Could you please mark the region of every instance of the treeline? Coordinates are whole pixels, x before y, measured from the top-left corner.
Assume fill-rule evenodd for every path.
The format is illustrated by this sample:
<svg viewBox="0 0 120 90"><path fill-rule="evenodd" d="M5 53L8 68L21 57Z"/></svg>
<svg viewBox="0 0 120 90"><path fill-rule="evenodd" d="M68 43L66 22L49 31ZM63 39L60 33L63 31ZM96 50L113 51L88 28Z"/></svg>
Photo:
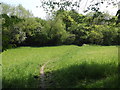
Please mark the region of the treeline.
<svg viewBox="0 0 120 90"><path fill-rule="evenodd" d="M86 15L83 15L78 13L74 10L68 11L64 10L60 10L56 11L50 19L46 20L44 20L40 18L34 17L31 12L30 12L20 5L15 7L5 4L3 4L3 9L4 12L1 14L2 18L2 42L3 50L10 48L21 46L46 46L61 45L66 44L68 45L73 44L77 45L88 44L107 45L119 45L119 36L120 38L119 31L120 31L119 24L118 25L114 24L116 23L116 17L110 16L109 14L98 12L93 12Z"/></svg>

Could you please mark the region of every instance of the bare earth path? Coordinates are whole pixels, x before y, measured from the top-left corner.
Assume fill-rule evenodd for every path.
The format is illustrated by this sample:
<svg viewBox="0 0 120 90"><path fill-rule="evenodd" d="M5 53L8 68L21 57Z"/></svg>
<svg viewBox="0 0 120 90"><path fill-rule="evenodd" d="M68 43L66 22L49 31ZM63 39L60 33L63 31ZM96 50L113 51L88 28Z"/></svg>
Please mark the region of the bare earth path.
<svg viewBox="0 0 120 90"><path fill-rule="evenodd" d="M46 65L49 61L45 63L40 69L40 84L41 88L45 88L45 77L44 70Z"/></svg>

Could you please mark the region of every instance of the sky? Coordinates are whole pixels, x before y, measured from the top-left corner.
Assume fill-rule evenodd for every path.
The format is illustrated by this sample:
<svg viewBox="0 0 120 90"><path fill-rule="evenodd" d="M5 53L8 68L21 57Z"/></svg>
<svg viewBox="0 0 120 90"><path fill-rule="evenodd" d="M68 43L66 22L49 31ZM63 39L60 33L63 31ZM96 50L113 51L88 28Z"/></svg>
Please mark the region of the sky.
<svg viewBox="0 0 120 90"><path fill-rule="evenodd" d="M22 4L22 6L28 10L32 11L32 12L35 17L39 17L43 19L45 19L47 16L43 8L40 7L41 3L40 0L2 0L0 1L11 5L16 6L20 4ZM114 7L111 5L107 8L105 7L106 3L100 7L101 9L101 11L109 12L111 15L115 15L118 9L118 7ZM91 0L82 0L81 2L81 6L79 10L80 13L85 14L81 11L85 10L85 8L89 5ZM39 8L36 7L37 5L38 7ZM88 1L87 3L85 2ZM76 0L72 0L74 1ZM94 0L96 1L98 0Z"/></svg>

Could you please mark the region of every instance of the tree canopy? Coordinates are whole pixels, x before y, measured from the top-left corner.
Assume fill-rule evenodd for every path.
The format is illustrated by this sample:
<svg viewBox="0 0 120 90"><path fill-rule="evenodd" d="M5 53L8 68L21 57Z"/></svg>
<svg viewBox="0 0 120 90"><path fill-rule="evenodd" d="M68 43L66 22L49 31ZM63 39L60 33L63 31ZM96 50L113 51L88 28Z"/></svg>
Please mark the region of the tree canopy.
<svg viewBox="0 0 120 90"><path fill-rule="evenodd" d="M44 20L40 18L34 17L33 14L20 5L15 7L7 4L3 4L3 9L5 9L5 11L1 13L2 25L2 38L3 50L7 50L5 49L21 46L44 46L59 45L63 45L67 44L68 45L72 44L77 45L89 44L106 45L119 45L119 37L120 37L119 33L120 31L119 24L116 25L117 16L112 16L107 13L103 13L99 11L91 12L85 15L81 14L80 14L75 10L70 6L76 4L74 3L67 2L67 0L63 0L59 3L61 3L58 10L54 11L51 18L47 20ZM50 3L51 0L49 0L48 6L52 3L52 5L59 5L58 3L53 2ZM47 1L46 3L43 4L47 4ZM77 7L79 6L74 6Z"/></svg>

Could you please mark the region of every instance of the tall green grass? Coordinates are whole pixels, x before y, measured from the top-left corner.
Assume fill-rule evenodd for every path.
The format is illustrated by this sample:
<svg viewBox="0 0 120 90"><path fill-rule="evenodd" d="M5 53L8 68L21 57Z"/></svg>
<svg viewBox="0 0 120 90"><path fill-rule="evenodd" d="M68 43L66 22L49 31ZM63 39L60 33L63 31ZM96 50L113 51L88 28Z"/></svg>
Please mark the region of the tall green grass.
<svg viewBox="0 0 120 90"><path fill-rule="evenodd" d="M39 77L40 68L45 62L49 61L45 68L45 78L46 82L45 83L48 88L58 87L67 88L90 88L99 87L97 88L104 87L109 87L113 88L115 87L119 87L118 82L118 48L115 46L86 46L78 47L80 46L68 45L70 46L66 46L46 47L39 47L41 48L35 47L21 47L14 49L10 49L2 53L2 59L3 65L2 63L3 75L3 87L6 88L18 87L29 88L39 88L40 86L40 78L34 78L34 76L38 76Z"/></svg>

